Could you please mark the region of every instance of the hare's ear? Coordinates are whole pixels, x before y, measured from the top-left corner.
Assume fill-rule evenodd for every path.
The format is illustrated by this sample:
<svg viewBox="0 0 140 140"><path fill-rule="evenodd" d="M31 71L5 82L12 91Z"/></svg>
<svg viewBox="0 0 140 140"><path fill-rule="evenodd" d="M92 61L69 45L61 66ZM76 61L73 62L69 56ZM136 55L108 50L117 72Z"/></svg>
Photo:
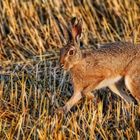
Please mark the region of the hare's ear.
<svg viewBox="0 0 140 140"><path fill-rule="evenodd" d="M80 42L81 32L82 34L82 19L78 19L75 17L71 19L72 32L72 36L75 42L76 41L77 43Z"/></svg>

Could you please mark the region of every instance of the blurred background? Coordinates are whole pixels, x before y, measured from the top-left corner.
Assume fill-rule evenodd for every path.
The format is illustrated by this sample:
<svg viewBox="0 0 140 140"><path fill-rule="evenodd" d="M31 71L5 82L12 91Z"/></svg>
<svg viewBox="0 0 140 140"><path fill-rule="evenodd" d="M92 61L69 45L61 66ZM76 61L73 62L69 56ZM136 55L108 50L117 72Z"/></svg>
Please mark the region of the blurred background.
<svg viewBox="0 0 140 140"><path fill-rule="evenodd" d="M100 43L123 40L124 41L131 41L133 37L135 42L140 42L139 35L140 26L139 28L140 18L140 0L112 0L74 0L30 0L5 0L0 2L0 41L1 45L0 50L0 60L26 60L27 58L31 58L36 55L40 55L44 54L48 50L61 48L64 42L68 40L68 36L67 31L69 28L69 22L71 18L75 16L82 18L83 22L83 37L82 41L87 45L96 43Z"/></svg>

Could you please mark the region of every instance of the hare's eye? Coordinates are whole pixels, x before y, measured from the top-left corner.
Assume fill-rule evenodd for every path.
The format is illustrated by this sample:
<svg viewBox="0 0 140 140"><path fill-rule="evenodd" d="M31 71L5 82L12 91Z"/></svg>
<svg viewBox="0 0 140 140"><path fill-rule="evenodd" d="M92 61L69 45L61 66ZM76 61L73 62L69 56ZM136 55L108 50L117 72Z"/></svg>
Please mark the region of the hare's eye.
<svg viewBox="0 0 140 140"><path fill-rule="evenodd" d="M74 50L70 50L69 53L69 55L74 55Z"/></svg>

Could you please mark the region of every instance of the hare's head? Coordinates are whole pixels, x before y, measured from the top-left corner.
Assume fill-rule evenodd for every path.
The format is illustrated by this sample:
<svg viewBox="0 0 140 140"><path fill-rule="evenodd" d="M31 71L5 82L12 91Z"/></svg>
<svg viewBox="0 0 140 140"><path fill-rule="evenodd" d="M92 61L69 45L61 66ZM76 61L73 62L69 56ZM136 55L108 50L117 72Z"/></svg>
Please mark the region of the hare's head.
<svg viewBox="0 0 140 140"><path fill-rule="evenodd" d="M81 58L80 42L79 38L81 35L82 28L81 26L81 22L79 19L76 24L75 18L71 20L72 24L72 28L71 30L72 40L70 40L70 42L65 45L60 51L60 63L61 67L65 69L65 70L69 70L76 64L80 62Z"/></svg>
<svg viewBox="0 0 140 140"><path fill-rule="evenodd" d="M81 54L80 47L79 49L76 45L75 47L75 44L67 44L65 47L60 50L60 63L61 67L65 69L66 70L68 70L72 68L75 64L79 63L79 62L81 59Z"/></svg>

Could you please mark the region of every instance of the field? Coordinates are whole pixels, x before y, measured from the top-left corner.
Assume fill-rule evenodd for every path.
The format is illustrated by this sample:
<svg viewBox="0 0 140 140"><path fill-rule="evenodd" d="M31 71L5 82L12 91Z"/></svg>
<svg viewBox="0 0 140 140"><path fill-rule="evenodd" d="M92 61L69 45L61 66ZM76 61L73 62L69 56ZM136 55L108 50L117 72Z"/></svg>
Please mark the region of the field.
<svg viewBox="0 0 140 140"><path fill-rule="evenodd" d="M73 88L70 82L70 78L69 73L65 73L59 66L59 51L69 39L69 35L67 31L69 28L69 20L74 16L83 18L83 34L82 41L86 49L87 48L91 48L107 42L122 41L129 41L134 43L140 43L140 0L4 0L0 2L0 140L64 140L68 139L73 140L121 140L140 140L140 120L139 107L133 105L127 104L120 98L114 94L107 88L98 91L94 91L95 97L94 101L87 101L86 99L82 99L68 114L57 114L56 110L65 104L71 96L73 92Z"/></svg>

